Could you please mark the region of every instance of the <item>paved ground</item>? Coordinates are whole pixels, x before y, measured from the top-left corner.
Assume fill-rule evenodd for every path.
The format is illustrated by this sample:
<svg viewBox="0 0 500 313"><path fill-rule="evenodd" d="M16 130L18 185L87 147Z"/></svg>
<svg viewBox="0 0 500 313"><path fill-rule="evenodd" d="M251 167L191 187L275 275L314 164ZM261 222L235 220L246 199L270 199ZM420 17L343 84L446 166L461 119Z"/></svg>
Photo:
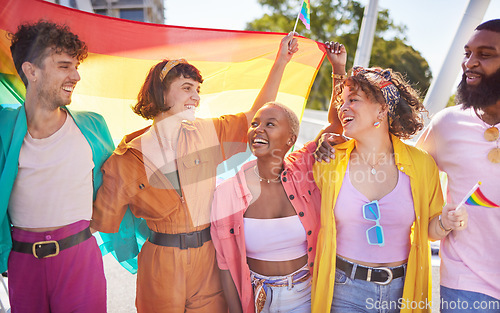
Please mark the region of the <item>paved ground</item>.
<svg viewBox="0 0 500 313"><path fill-rule="evenodd" d="M108 311L110 313L123 313L136 312L135 305L136 281L136 275L131 274L118 263L111 254L109 254L103 257L105 273L107 281Z"/></svg>

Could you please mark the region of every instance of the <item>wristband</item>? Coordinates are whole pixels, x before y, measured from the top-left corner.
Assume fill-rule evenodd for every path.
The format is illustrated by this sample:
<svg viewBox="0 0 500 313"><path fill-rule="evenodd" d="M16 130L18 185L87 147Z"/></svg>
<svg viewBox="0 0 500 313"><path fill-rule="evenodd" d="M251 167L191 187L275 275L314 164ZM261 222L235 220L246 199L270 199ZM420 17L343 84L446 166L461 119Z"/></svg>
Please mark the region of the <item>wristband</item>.
<svg viewBox="0 0 500 313"><path fill-rule="evenodd" d="M347 74L336 74L332 72L332 78L336 79L337 80L345 80L347 76Z"/></svg>
<svg viewBox="0 0 500 313"><path fill-rule="evenodd" d="M439 221L439 225L442 230L446 232L452 231L453 230L452 228L448 229L445 228L443 223L442 220L442 215L439 215L438 219Z"/></svg>

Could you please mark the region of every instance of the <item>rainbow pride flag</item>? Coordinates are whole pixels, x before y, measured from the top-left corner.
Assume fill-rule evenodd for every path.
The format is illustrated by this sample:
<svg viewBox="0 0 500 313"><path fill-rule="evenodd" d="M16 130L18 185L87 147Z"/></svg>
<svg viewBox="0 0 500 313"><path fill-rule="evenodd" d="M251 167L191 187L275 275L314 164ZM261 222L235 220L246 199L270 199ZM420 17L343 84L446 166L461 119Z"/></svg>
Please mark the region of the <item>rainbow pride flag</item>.
<svg viewBox="0 0 500 313"><path fill-rule="evenodd" d="M310 0L304 0L302 6L299 17L300 19L308 30L310 29Z"/></svg>
<svg viewBox="0 0 500 313"><path fill-rule="evenodd" d="M481 191L479 187L469 196L465 202L465 204L476 206L481 206L485 207L492 208L500 207L500 206L489 200Z"/></svg>
<svg viewBox="0 0 500 313"><path fill-rule="evenodd" d="M39 0L0 0L0 105L17 107L22 103L25 95L25 88L17 74L9 50L10 44L6 33L14 32L21 22L37 21L41 18L68 25L89 46L89 56L79 67L81 79L74 90L71 108L78 110L88 110L102 114L106 120L114 140L118 141L126 134L151 124L133 113L131 108L135 103L138 92L151 66L166 58L184 58L200 69L204 79L201 89L201 103L196 116L205 117L241 112L250 108L264 82L276 56L280 41L285 34L278 33L224 30L181 27L137 22L108 17L76 10ZM301 118L314 79L325 55L324 44L299 36L299 50L287 67L276 99L288 106Z"/></svg>

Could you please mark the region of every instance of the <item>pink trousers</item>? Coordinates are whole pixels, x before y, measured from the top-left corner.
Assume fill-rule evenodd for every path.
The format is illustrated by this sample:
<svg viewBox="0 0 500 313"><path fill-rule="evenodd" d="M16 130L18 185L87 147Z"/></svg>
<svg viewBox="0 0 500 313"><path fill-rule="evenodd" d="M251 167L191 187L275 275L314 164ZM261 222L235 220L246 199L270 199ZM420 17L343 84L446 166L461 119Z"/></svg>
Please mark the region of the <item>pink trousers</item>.
<svg viewBox="0 0 500 313"><path fill-rule="evenodd" d="M79 244L62 251L57 256L38 259L31 254L22 253L11 251L8 262L8 276L9 294L12 313L52 313L65 312L106 313L106 284L101 253L93 236ZM51 240L59 240L79 232L89 226L89 221L79 221L54 231L39 233L25 231L14 228L12 235L14 240L26 242L33 242Z"/></svg>

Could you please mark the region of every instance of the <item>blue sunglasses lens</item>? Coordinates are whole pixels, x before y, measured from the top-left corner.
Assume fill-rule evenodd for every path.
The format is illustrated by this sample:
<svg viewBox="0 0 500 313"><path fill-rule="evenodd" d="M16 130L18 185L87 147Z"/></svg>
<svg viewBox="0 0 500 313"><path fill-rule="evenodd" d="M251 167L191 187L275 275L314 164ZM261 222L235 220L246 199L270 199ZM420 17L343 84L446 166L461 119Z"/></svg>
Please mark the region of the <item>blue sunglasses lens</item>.
<svg viewBox="0 0 500 313"><path fill-rule="evenodd" d="M380 217L378 204L375 202L370 202L372 203L365 204L363 207L363 212L365 219L375 221L379 220Z"/></svg>
<svg viewBox="0 0 500 313"><path fill-rule="evenodd" d="M382 227L377 225L370 228L366 231L368 242L369 244L383 246L384 244L384 238L382 228Z"/></svg>

